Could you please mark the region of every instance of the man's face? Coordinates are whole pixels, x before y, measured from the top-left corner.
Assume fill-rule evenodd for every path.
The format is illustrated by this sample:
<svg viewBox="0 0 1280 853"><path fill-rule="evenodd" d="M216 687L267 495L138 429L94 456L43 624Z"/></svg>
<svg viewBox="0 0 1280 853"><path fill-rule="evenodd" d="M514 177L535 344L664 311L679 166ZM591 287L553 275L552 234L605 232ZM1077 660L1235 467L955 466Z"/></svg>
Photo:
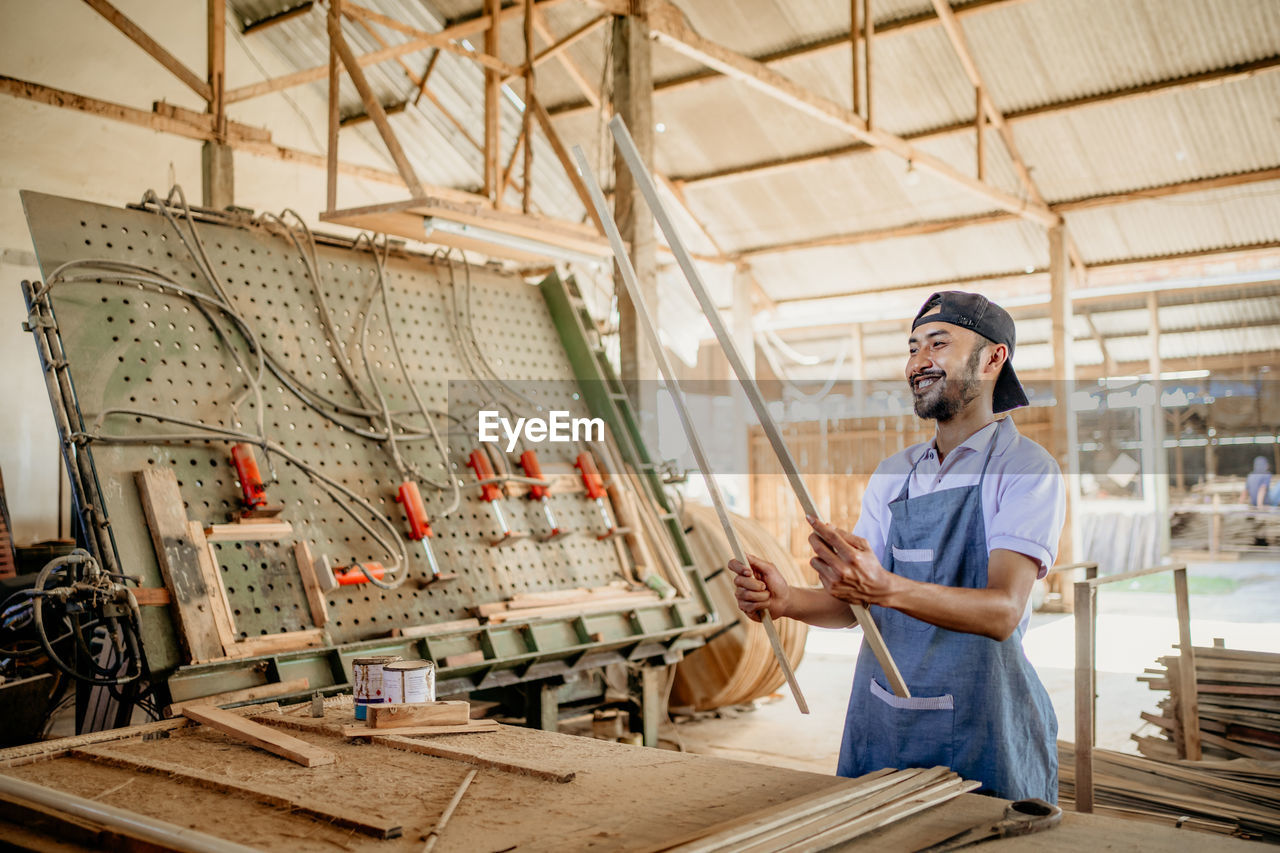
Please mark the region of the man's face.
<svg viewBox="0 0 1280 853"><path fill-rule="evenodd" d="M958 414L982 394L983 364L987 341L976 333L947 323L923 323L911 333L909 341L909 357L906 367L906 376L914 398L914 408L918 417L945 422Z"/></svg>

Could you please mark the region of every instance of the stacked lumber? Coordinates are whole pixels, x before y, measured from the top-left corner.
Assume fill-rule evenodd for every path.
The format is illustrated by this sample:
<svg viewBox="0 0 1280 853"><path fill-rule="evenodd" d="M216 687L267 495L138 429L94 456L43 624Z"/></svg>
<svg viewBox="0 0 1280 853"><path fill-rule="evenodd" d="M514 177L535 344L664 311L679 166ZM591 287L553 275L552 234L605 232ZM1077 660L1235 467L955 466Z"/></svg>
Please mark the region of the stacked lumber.
<svg viewBox="0 0 1280 853"><path fill-rule="evenodd" d="M1215 647L1195 647L1196 700L1200 722L1202 752L1205 756L1225 759L1241 757L1280 762L1280 654ZM1143 755L1162 759L1176 757L1180 737L1176 708L1181 700L1177 676L1182 656L1175 654L1159 658L1160 667L1149 667L1141 678L1152 690L1167 691L1169 695L1158 702L1159 713L1142 713L1142 718L1161 729L1161 736L1134 736Z"/></svg>
<svg viewBox="0 0 1280 853"><path fill-rule="evenodd" d="M1092 750L1095 808L1098 813L1165 824L1172 823L1181 827L1276 842L1280 842L1280 762L1247 759L1190 761L1182 760L1159 760L1096 748ZM1058 741L1060 802L1066 809L1075 803L1074 745Z"/></svg>
<svg viewBox="0 0 1280 853"><path fill-rule="evenodd" d="M515 594L509 600L479 605L473 608L476 616L492 623L546 617L558 617L627 610L639 605L655 603L660 600L659 594L648 588L635 588L620 580L598 588L576 588L544 592Z"/></svg>
<svg viewBox="0 0 1280 853"><path fill-rule="evenodd" d="M792 800L762 811L750 819L739 818L699 830L672 844L650 849L647 853L758 853L825 849L873 831L979 787L981 783L965 780L943 766L927 769L883 770L861 777L847 786Z"/></svg>
<svg viewBox="0 0 1280 853"><path fill-rule="evenodd" d="M686 503L682 517L695 563L704 576L711 576L707 586L721 620L720 630L709 635L706 645L691 652L677 665L670 705L702 711L748 702L776 691L785 681L762 625L747 618L737 607L732 574L725 567L733 553L713 508ZM773 563L790 584L808 586L808 581L789 553L760 523L734 514L733 525L747 552ZM789 618L775 621L785 653L794 666L799 666L807 634L807 625Z"/></svg>

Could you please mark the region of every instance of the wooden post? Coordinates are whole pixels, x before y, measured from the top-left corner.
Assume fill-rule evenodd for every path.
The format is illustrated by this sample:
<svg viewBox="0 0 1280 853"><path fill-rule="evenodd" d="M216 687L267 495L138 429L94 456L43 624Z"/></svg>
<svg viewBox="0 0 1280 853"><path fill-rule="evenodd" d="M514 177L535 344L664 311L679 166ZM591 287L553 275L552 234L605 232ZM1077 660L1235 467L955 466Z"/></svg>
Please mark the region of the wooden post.
<svg viewBox="0 0 1280 853"><path fill-rule="evenodd" d="M502 76L497 70L486 66L484 74L484 195L495 201L499 179L500 114ZM497 56L500 44L499 35L501 0L485 0L484 10L490 19L490 26L485 30L484 47L485 53L491 56Z"/></svg>
<svg viewBox="0 0 1280 853"><path fill-rule="evenodd" d="M1168 453L1165 448L1166 418L1162 402L1162 360L1160 354L1159 302L1157 292L1148 293L1149 355L1149 369L1151 373L1151 385L1154 395L1153 429L1151 439L1155 449L1153 475L1155 512L1157 516L1158 557L1168 554L1170 546L1169 479Z"/></svg>
<svg viewBox="0 0 1280 853"><path fill-rule="evenodd" d="M859 49L859 36L858 11L860 0L850 0L850 33L852 98L851 102L852 112L861 115L862 111L862 99L860 87L860 79L859 64L860 60Z"/></svg>
<svg viewBox="0 0 1280 853"><path fill-rule="evenodd" d="M1093 588L1086 580L1074 583L1075 657L1075 739L1074 750L1075 810L1080 813L1091 813L1093 809L1092 749L1094 734L1094 647L1095 627L1093 606L1095 593Z"/></svg>
<svg viewBox="0 0 1280 853"><path fill-rule="evenodd" d="M337 209L337 174L340 119L339 110L341 73L338 55L331 40L329 50L327 121L326 199L327 211L331 212ZM328 10L328 26L335 27L340 25L342 0L330 0Z"/></svg>
<svg viewBox="0 0 1280 853"><path fill-rule="evenodd" d="M874 32L874 23L872 11L872 0L863 0L864 49L865 109L865 122L867 129L871 129L873 125L873 105L872 48Z"/></svg>
<svg viewBox="0 0 1280 853"><path fill-rule="evenodd" d="M533 156L533 148L531 135L532 109L529 102L534 90L534 64L535 58L533 41L535 16L533 0L524 0L524 39L526 63L524 77L525 107L522 116L522 133L524 137L522 212L528 214L531 210L531 199Z"/></svg>
<svg viewBox="0 0 1280 853"><path fill-rule="evenodd" d="M636 144L646 162L652 162L653 142L651 43L646 20L640 16L615 16L613 23L613 111L633 130ZM657 449L657 403L656 382L658 375L656 356L649 348L624 283L615 269L620 315L621 375L638 415L642 435L650 448ZM619 154L615 153L615 182L614 213L622 238L630 247L630 254L644 301L657 316L659 312L657 284L656 242L653 217L635 183L635 179Z"/></svg>
<svg viewBox="0 0 1280 853"><path fill-rule="evenodd" d="M1074 518L1074 479L1071 475L1075 472L1074 415L1071 409L1074 374L1074 366L1071 349L1071 330L1070 261L1067 250L1067 236L1064 224L1049 228L1051 345L1053 358L1054 396L1058 403L1053 407L1050 451L1057 460L1069 483L1066 528L1059 554L1061 562L1069 563L1082 558L1075 549L1077 519Z"/></svg>
<svg viewBox="0 0 1280 853"><path fill-rule="evenodd" d="M207 111L213 118L214 139L205 141L202 146L202 205L211 208L222 209L234 205L234 173L232 149L227 142L227 119L225 109L225 48L226 14L225 0L207 0L207 80L210 94Z"/></svg>
<svg viewBox="0 0 1280 853"><path fill-rule="evenodd" d="M979 181L983 181L985 173L985 150L984 127L985 123L984 104L984 95L982 87L978 85L975 89L975 121L976 143L976 176Z"/></svg>
<svg viewBox="0 0 1280 853"><path fill-rule="evenodd" d="M1195 654L1190 631L1189 597L1186 567L1180 566L1174 570L1174 579L1179 638L1180 657L1177 676L1179 680L1177 707L1178 718L1182 729L1185 754L1180 754L1180 758L1196 761L1202 758L1195 665Z"/></svg>

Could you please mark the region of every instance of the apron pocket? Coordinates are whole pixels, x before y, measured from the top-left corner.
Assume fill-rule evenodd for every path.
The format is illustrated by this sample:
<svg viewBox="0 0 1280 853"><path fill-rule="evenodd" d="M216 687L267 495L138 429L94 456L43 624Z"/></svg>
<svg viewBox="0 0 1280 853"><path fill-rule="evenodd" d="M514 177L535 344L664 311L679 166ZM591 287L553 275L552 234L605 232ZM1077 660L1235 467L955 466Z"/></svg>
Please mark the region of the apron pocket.
<svg viewBox="0 0 1280 853"><path fill-rule="evenodd" d="M873 699L867 705L869 734L868 745L870 762L865 766L902 768L915 767L951 766L954 759L954 727L955 711L953 695L898 697L873 678L868 686Z"/></svg>

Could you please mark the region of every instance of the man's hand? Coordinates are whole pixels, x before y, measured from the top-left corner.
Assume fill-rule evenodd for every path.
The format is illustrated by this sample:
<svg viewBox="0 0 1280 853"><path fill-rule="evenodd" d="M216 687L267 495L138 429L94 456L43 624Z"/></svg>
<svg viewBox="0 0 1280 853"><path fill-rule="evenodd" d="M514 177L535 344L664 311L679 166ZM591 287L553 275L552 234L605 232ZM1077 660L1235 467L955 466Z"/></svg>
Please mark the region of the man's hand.
<svg viewBox="0 0 1280 853"><path fill-rule="evenodd" d="M775 619L787 615L787 605L791 592L789 585L774 565L752 555L747 555L750 567L735 559L730 561L727 568L734 573L735 594L739 608L756 623L762 621L763 611L768 610Z"/></svg>
<svg viewBox="0 0 1280 853"><path fill-rule="evenodd" d="M890 606L889 601L902 578L885 570L866 540L810 516L806 517L814 531L808 538L815 555L809 563L818 573L821 581L830 595L851 604Z"/></svg>

